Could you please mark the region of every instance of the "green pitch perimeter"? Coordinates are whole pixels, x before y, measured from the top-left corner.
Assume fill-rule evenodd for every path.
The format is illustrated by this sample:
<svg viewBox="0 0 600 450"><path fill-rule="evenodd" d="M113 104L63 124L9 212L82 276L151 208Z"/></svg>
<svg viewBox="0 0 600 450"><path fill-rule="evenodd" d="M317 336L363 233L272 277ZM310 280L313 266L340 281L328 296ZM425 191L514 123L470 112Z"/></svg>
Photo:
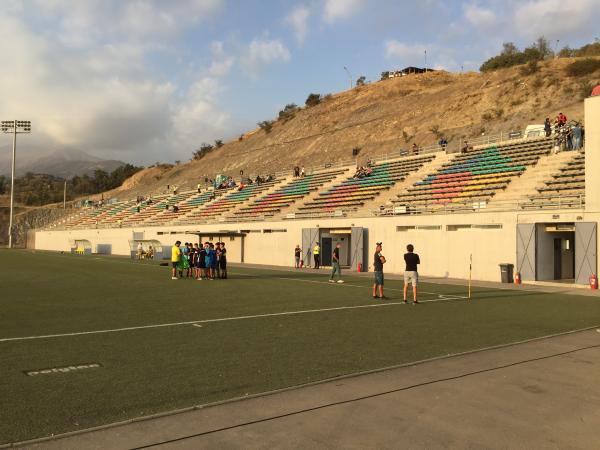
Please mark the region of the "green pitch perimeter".
<svg viewBox="0 0 600 450"><path fill-rule="evenodd" d="M596 298L481 288L474 289L474 301L464 300L465 287L422 283L422 305L400 306L402 281L387 281L389 301L379 303L370 297L371 278L345 276L346 285L328 284L326 275L309 270L294 272L233 268L227 281L171 280L168 268L124 259L0 250L0 444L75 430L146 415L311 382L322 379L597 325L600 321L600 302Z"/></svg>

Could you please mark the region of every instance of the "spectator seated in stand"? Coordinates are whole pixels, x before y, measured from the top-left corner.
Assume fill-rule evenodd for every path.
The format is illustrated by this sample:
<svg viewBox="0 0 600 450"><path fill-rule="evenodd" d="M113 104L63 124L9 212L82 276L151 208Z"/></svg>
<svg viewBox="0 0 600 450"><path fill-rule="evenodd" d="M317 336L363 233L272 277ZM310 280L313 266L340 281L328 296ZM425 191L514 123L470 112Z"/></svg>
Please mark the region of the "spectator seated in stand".
<svg viewBox="0 0 600 450"><path fill-rule="evenodd" d="M473 150L473 148L472 146L468 144L468 141L464 141L464 143L462 147L461 148L461 154L464 153L469 152L467 151Z"/></svg>
<svg viewBox="0 0 600 450"><path fill-rule="evenodd" d="M441 148L445 150L448 144L448 142L446 138L444 137L442 137L439 141L438 143Z"/></svg>
<svg viewBox="0 0 600 450"><path fill-rule="evenodd" d="M361 167L358 167L353 178L358 179L364 178L366 175L366 170L363 166L359 166Z"/></svg>

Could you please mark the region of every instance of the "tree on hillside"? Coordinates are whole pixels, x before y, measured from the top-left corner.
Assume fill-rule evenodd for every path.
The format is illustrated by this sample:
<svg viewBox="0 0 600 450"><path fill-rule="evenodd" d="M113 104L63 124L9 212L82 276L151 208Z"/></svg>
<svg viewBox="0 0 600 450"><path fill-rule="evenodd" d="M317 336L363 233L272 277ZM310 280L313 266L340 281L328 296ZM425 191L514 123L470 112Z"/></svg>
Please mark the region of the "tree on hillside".
<svg viewBox="0 0 600 450"><path fill-rule="evenodd" d="M96 169L94 173L95 184L99 191L105 191L109 189L110 189L109 174L105 171L100 169Z"/></svg>
<svg viewBox="0 0 600 450"><path fill-rule="evenodd" d="M219 148L223 146L224 145L222 140L218 139L219 140L215 140L214 148L215 146L215 148Z"/></svg>
<svg viewBox="0 0 600 450"><path fill-rule="evenodd" d="M554 52L552 50L548 41L544 36L540 36L535 41L534 45L539 54L540 59L545 59L553 56Z"/></svg>
<svg viewBox="0 0 600 450"><path fill-rule="evenodd" d="M390 71L383 71L381 74L381 78L379 79L383 80L388 79L390 74Z"/></svg>
<svg viewBox="0 0 600 450"><path fill-rule="evenodd" d="M575 56L575 51L568 46L564 46L558 53L558 57L562 58L566 58L570 57Z"/></svg>
<svg viewBox="0 0 600 450"><path fill-rule="evenodd" d="M541 35L533 44L522 51L519 51L518 47L512 42L503 43L503 49L500 54L490 58L482 64L479 70L483 72L511 67L517 65L525 64L531 61L539 61L551 57L553 53L546 38Z"/></svg>
<svg viewBox="0 0 600 450"><path fill-rule="evenodd" d="M361 76L357 79L356 84L356 86L361 86L365 85L366 79L366 77L365 76Z"/></svg>
<svg viewBox="0 0 600 450"><path fill-rule="evenodd" d="M517 54L519 50L516 45L512 42L506 42L501 45L503 45L503 49L501 53L503 55L507 55L509 56Z"/></svg>
<svg viewBox="0 0 600 450"><path fill-rule="evenodd" d="M305 106L310 107L315 106L319 104L321 100L321 95L317 93L313 93L309 94L305 102Z"/></svg>
<svg viewBox="0 0 600 450"><path fill-rule="evenodd" d="M213 150L214 147L211 145L206 143L202 143L199 148L195 151L193 153L193 160L198 160L205 156L208 153Z"/></svg>
<svg viewBox="0 0 600 450"><path fill-rule="evenodd" d="M109 183L110 189L112 189L121 185L122 185L125 180L141 170L143 168L135 166L131 164L126 164L119 167L110 173L109 178Z"/></svg>

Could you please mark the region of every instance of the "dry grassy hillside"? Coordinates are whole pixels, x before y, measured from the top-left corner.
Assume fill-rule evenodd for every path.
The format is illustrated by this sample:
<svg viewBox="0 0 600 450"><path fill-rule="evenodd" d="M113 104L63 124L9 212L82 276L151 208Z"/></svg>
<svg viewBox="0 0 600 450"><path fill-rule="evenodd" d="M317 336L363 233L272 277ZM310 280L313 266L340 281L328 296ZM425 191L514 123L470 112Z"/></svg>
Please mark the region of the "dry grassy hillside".
<svg viewBox="0 0 600 450"><path fill-rule="evenodd" d="M542 123L545 117L554 117L560 110L573 119L583 119L583 97L589 94L589 84L600 83L600 73L580 78L567 77L564 69L574 58L541 62L538 73L523 75L521 66L490 73L468 73L462 74L435 72L392 79L374 83L329 96L319 105L298 111L291 120L275 122L270 133L258 129L245 134L242 139L229 142L198 160L166 169L150 168L136 175L134 179L112 194L120 197L163 190L167 184L190 188L206 176L212 176L217 173L237 175L242 168L246 174L272 172L290 168L297 164L306 167L350 158L353 147L362 147L361 158L411 147L414 141L423 147L437 142L436 129L457 145L463 137L472 138L487 134L523 129L527 124Z"/></svg>

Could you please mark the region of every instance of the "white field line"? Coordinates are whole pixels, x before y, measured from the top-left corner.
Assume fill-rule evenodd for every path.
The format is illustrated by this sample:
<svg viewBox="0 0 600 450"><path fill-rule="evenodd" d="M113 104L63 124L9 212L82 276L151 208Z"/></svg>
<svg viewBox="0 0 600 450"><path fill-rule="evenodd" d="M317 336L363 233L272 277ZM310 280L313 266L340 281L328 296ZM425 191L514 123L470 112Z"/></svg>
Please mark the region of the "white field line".
<svg viewBox="0 0 600 450"><path fill-rule="evenodd" d="M388 302L384 303L337 307L282 312L220 318L158 324L118 328L101 330L86 331L65 333L44 335L6 338L1 338L0 343L5 342L32 340L75 336L103 334L139 330L190 325L195 326L201 326L201 324L243 320L270 317L298 315L304 314L345 310L375 308L398 305L405 305L404 302ZM452 301L457 299L445 298L434 299L419 301L421 303Z"/></svg>
<svg viewBox="0 0 600 450"><path fill-rule="evenodd" d="M337 286L341 286L356 287L361 288L372 289L372 286L357 285L353 284L345 283L329 283L328 281L310 280L299 279L295 278L283 277L277 277L278 279L296 281L312 283L323 284ZM430 292L419 290L418 293L423 294L437 295L441 299L466 299L469 297L453 294L441 294L434 292ZM383 290L387 290L403 292L403 289L390 288L386 287ZM410 292L412 296L412 289Z"/></svg>

